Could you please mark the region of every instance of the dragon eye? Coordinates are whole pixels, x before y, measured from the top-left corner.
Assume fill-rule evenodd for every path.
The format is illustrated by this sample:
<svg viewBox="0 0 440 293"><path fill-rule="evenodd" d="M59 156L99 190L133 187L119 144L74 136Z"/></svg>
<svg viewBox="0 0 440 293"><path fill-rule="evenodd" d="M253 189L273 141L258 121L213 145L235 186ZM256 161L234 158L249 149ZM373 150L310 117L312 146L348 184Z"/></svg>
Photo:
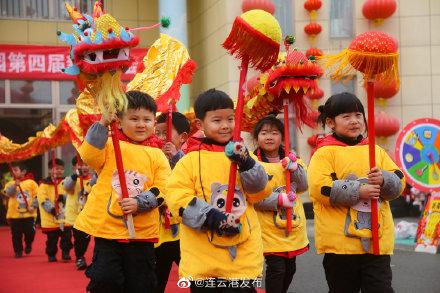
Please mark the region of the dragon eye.
<svg viewBox="0 0 440 293"><path fill-rule="evenodd" d="M137 185L139 184L139 180L138 179L134 179L133 182L136 186Z"/></svg>
<svg viewBox="0 0 440 293"><path fill-rule="evenodd" d="M218 208L223 208L225 205L225 199L221 198L218 199L216 204Z"/></svg>
<svg viewBox="0 0 440 293"><path fill-rule="evenodd" d="M239 207L240 205L240 200L238 198L234 198L233 201L233 206L235 207Z"/></svg>

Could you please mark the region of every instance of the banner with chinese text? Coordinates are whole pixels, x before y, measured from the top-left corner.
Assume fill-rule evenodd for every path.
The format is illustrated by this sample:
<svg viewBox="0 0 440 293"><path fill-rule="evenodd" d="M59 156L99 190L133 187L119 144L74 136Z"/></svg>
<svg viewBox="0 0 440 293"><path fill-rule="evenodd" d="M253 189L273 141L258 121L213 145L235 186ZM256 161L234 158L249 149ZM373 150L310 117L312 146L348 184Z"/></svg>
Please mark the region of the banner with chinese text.
<svg viewBox="0 0 440 293"><path fill-rule="evenodd" d="M27 45L18 45L0 44L0 79L39 80L74 80L75 76L64 74L61 69L68 67L72 64L69 55L69 47L65 46L49 46ZM122 77L123 80L131 80L136 72L137 65L146 54L147 48L135 48L130 50L130 54L134 57L135 61L132 65Z"/></svg>

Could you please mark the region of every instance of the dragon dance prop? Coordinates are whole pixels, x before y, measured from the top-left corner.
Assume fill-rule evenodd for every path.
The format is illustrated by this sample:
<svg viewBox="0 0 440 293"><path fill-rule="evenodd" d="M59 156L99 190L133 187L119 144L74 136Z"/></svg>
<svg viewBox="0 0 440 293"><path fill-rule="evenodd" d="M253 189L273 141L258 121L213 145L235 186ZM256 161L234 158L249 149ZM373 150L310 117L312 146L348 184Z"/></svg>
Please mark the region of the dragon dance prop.
<svg viewBox="0 0 440 293"><path fill-rule="evenodd" d="M321 68L313 58L308 59L304 54L296 49L290 49L295 40L293 36L286 36L284 43L286 49L286 53L280 53L276 64L270 69L251 80L248 89L248 95L245 99L246 102L244 110L243 125L243 130L250 131L259 120L269 114L283 112L284 118L284 136L285 156L289 156L290 148L289 109L293 108L295 115L295 126L300 129L303 124L312 125L313 123L307 103L307 95L314 93L319 90L317 80L323 73ZM292 209L286 209L286 234L288 235L291 231L291 225ZM285 172L286 178L286 193L291 192L290 175L290 170Z"/></svg>
<svg viewBox="0 0 440 293"><path fill-rule="evenodd" d="M108 44L109 45L100 49L96 56L92 54L82 59L94 59L96 64L88 65L85 60L78 64L73 60L75 66L64 69L64 73L73 74L79 72L77 76L81 92L76 101L76 107L68 111L65 117L56 125L49 125L22 144L16 143L4 136L0 136L0 163L25 160L42 154L55 147L71 143L78 149L81 144L89 127L102 116L95 98L106 84L114 82L119 87L121 81L110 74L121 75L109 66L115 62L107 62L109 57L129 53L131 48L124 48L116 54L117 49L113 50L112 43L123 44L121 39L115 33L120 31L124 37L126 32L131 34L132 29L124 28L124 32L114 19L107 23L98 22L99 11L103 12L99 5L95 4L94 17L83 15L67 5L68 9L72 14L73 19L77 19L85 27L91 26L91 30L97 30L97 39L92 41L88 30L79 36L78 25L74 24L75 34L71 35L58 32L59 39L69 41L78 40L78 45L83 46L90 43L92 49L102 36L101 46ZM162 33L159 39L152 44L138 69L138 72L128 86L128 90L139 90L147 93L155 99L161 112L167 111L167 101L178 101L181 84L190 83L196 66L194 61L190 59L186 48L175 39ZM107 74L88 74L88 69L93 72L97 72L92 66L103 66L99 63L106 63ZM131 63L126 60L121 60L124 71ZM104 19L110 20L110 15L104 14ZM113 37L108 40L103 36ZM111 27L112 34L108 32ZM71 57L76 55L71 52ZM85 18L88 24L84 24Z"/></svg>
<svg viewBox="0 0 440 293"><path fill-rule="evenodd" d="M254 68L261 71L265 71L274 65L278 56L281 38L281 29L276 19L269 13L262 10L250 10L235 18L230 34L224 42L223 47L232 55L241 60L239 85L238 90L237 106L235 112L235 127L233 135L233 141L237 141L241 140L241 135L240 137L242 116L244 105L244 88L249 64ZM226 212L231 212L236 180L237 168L237 163L232 163L230 169L227 198L225 208Z"/></svg>
<svg viewBox="0 0 440 293"><path fill-rule="evenodd" d="M76 75L78 83L82 91L76 102L76 108L69 111L64 119L56 127L51 125L34 138L30 138L27 143L21 145L13 143L3 136L0 141L0 162L5 161L23 160L41 154L51 148L70 142L78 149L90 125L99 119L101 115L107 120L126 108L126 97L121 81L121 74L128 69L134 60L130 55L130 49L138 44L139 38L130 31L141 29L146 29L150 27L133 29L121 26L111 15L104 12L101 4L98 0L94 6L93 15L82 14L66 3L66 8L72 20L74 32L70 34L57 32L58 38L71 46L70 55L73 65L63 70L67 74ZM159 109L163 109L164 105L178 100L181 85L190 82L195 69L195 63L191 60L185 47L175 39L162 34L158 40L153 44L144 58L139 72L128 86L128 90L139 90L147 93L156 100ZM123 171L122 159L118 151L116 136L118 130L112 124L112 139L115 144L115 151L119 177L123 197L129 196L123 185L125 178ZM134 234L130 233L130 239Z"/></svg>
<svg viewBox="0 0 440 293"><path fill-rule="evenodd" d="M374 80L377 79L390 83L394 81L399 85L398 58L398 48L397 41L391 36L385 33L377 31L370 31L358 35L351 43L348 49L345 49L338 54L329 56L324 56L325 68L329 69L331 78L337 80L350 78L358 71L362 73L364 77L365 86L367 91L368 109L368 125L369 157L370 169L376 166L375 157L375 138L374 115ZM373 198L371 201L371 226L373 245L373 253L378 256L379 252L378 215L378 200Z"/></svg>

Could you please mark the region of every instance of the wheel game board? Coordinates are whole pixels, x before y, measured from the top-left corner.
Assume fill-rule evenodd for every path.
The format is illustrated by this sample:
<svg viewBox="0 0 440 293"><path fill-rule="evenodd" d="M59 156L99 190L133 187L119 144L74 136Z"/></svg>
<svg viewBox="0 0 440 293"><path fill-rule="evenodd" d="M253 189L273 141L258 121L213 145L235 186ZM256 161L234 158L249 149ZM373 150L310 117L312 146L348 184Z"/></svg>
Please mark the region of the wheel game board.
<svg viewBox="0 0 440 293"><path fill-rule="evenodd" d="M439 243L440 233L440 121L435 119L427 118L423 118L412 121L404 127L396 142L396 156L397 163L405 174L407 182L411 185L422 191L430 194L421 220L420 220L416 238L416 246L415 251L431 253L435 254Z"/></svg>

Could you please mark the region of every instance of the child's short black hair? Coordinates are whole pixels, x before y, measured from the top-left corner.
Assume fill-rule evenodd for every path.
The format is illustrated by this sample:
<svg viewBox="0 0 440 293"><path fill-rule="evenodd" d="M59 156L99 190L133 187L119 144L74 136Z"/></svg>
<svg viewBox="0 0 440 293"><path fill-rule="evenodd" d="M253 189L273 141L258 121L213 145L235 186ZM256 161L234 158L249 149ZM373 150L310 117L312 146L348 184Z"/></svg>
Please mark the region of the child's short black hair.
<svg viewBox="0 0 440 293"><path fill-rule="evenodd" d="M325 104L318 107L319 114L317 122L322 124L323 128L325 128L326 118L330 118L333 119L337 116L344 113L358 112L362 113L364 118L365 126L367 126L367 121L366 121L364 108L360 100L353 94L346 92L341 92L343 93L336 94L330 97L325 103Z"/></svg>
<svg viewBox="0 0 440 293"><path fill-rule="evenodd" d="M18 167L21 171L26 170L28 170L26 163L23 161L14 161L16 162L11 162L11 166L14 167Z"/></svg>
<svg viewBox="0 0 440 293"><path fill-rule="evenodd" d="M73 166L77 165L78 161L78 156L73 156L71 162L72 166ZM80 157L80 162L82 162L81 158Z"/></svg>
<svg viewBox="0 0 440 293"><path fill-rule="evenodd" d="M194 109L196 118L202 120L206 117L206 112L211 111L222 109L234 109L234 104L232 100L225 92L212 88L200 94L197 98L194 104Z"/></svg>
<svg viewBox="0 0 440 293"><path fill-rule="evenodd" d="M186 117L182 113L178 112L172 112L172 125L176 130L179 134L181 134L185 132L188 133L190 132L190 123ZM168 113L163 113L157 117L157 123L167 123L168 115Z"/></svg>
<svg viewBox="0 0 440 293"><path fill-rule="evenodd" d="M145 93L138 91L128 91L127 93L126 91L127 101L127 109L145 109L151 111L155 116L157 111L157 106L153 98L149 95ZM118 113L118 116L121 116L122 113Z"/></svg>
<svg viewBox="0 0 440 293"><path fill-rule="evenodd" d="M269 115L265 117L258 121L253 130L252 134L254 139L258 141L258 135L263 127L266 125L269 125L279 130L281 134L283 139L284 139L284 124L278 119L277 119L275 115Z"/></svg>
<svg viewBox="0 0 440 293"><path fill-rule="evenodd" d="M64 161L58 158L55 158L55 164L56 166L60 166L64 167L65 163L64 165ZM52 169L53 167L52 163L52 159L50 157L48 163L48 168Z"/></svg>

